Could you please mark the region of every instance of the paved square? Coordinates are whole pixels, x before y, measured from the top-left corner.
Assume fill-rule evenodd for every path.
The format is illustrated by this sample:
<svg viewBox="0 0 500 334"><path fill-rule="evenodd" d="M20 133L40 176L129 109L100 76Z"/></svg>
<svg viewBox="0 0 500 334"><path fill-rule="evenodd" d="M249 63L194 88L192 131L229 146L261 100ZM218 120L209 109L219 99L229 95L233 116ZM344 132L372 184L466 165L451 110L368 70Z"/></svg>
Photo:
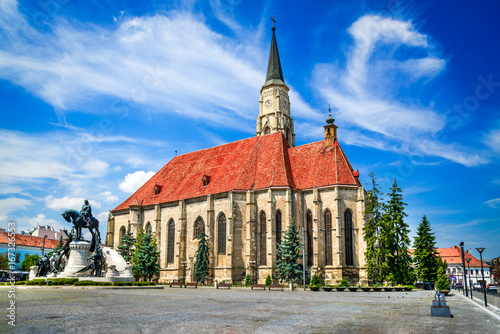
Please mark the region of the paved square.
<svg viewBox="0 0 500 334"><path fill-rule="evenodd" d="M17 291L17 316L15 333L237 333L482 333L500 333L500 321L459 296L448 297L448 303L455 318L436 318L430 316L430 307L433 293L429 291L397 292L353 292L253 291L246 289L217 290L212 288L184 289L178 288L152 289L78 289L73 287L53 288L36 288L20 287ZM2 310L6 303L2 297ZM5 331L6 322L0 328Z"/></svg>

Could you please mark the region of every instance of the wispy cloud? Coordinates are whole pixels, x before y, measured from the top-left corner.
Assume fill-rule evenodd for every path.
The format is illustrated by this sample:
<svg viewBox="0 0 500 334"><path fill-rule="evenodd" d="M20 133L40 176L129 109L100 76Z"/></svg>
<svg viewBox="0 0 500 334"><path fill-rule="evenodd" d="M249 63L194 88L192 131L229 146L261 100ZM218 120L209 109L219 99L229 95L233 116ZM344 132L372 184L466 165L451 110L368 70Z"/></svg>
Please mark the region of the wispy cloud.
<svg viewBox="0 0 500 334"><path fill-rule="evenodd" d="M494 198L496 199L491 199L483 203L490 207L493 208L500 208L500 198Z"/></svg>
<svg viewBox="0 0 500 334"><path fill-rule="evenodd" d="M374 148L407 155L435 156L468 166L484 164L487 160L469 148L454 144L445 143L436 138L436 134L445 127L445 117L431 107L418 103L418 98L401 100L400 93L408 87L420 84L437 76L446 67L446 60L438 55L428 36L417 31L412 22L374 15L365 15L352 24L348 31L354 41L346 50L346 62L344 67L337 64L317 64L313 74L315 85L323 99L331 103L335 110L335 116L345 127L349 127L352 135L347 139L349 144ZM399 56L395 57L396 51L400 51Z"/></svg>

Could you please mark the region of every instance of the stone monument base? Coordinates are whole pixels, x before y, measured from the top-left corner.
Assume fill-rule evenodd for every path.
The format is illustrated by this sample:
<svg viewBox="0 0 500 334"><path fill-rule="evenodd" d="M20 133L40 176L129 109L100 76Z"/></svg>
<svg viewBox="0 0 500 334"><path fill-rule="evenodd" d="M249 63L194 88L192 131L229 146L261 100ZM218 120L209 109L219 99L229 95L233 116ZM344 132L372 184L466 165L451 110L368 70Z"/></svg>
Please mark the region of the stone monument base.
<svg viewBox="0 0 500 334"><path fill-rule="evenodd" d="M76 272L86 267L90 263L89 259L90 255L91 255L89 251L90 247L90 242L84 240L80 240L71 242L69 246L70 248L70 252L68 262L63 272L58 274L57 277L80 277L89 276L89 271L78 273Z"/></svg>

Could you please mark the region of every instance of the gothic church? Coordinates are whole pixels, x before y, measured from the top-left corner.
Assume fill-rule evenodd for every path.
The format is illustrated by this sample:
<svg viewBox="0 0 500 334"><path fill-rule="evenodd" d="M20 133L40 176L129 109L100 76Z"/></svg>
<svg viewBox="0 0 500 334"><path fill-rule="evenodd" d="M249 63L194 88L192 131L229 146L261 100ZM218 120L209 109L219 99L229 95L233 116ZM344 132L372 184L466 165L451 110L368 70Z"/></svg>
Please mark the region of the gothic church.
<svg viewBox="0 0 500 334"><path fill-rule="evenodd" d="M328 284L338 284L343 277L353 284L364 284L368 282L365 269L363 232L365 203L365 192L358 178L359 172L353 170L337 139L337 128L331 115L326 121L324 140L296 147L293 121L288 94L289 88L285 83L273 26L271 47L266 80L261 90L255 137L178 156L169 162L129 198L113 210L108 221L107 246L117 248L126 230L130 229L135 236L140 228L150 229L155 233L160 251L160 283L184 279L194 281L194 263L199 234L203 229L208 237L210 252L210 281L243 282L247 273L262 284L269 273L274 278L276 267L276 250L291 220L295 220L299 231L305 230L306 269L319 275Z"/></svg>

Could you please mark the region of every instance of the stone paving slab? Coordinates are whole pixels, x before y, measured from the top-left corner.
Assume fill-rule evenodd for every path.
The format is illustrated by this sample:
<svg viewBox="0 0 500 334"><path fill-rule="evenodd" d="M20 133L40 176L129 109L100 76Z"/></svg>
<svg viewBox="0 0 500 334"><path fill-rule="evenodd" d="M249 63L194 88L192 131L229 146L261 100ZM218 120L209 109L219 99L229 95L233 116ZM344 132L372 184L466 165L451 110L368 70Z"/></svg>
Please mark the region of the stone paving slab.
<svg viewBox="0 0 500 334"><path fill-rule="evenodd" d="M433 293L429 291L395 292L338 292L282 291L194 289L129 290L99 289L20 289L16 291L17 319L14 333L311 333L500 333L500 321L460 296L450 296L447 300L454 318L438 318L429 316ZM3 296L0 300L2 310L6 310L7 300ZM6 317L2 314L5 324L0 325L0 331L7 331Z"/></svg>

